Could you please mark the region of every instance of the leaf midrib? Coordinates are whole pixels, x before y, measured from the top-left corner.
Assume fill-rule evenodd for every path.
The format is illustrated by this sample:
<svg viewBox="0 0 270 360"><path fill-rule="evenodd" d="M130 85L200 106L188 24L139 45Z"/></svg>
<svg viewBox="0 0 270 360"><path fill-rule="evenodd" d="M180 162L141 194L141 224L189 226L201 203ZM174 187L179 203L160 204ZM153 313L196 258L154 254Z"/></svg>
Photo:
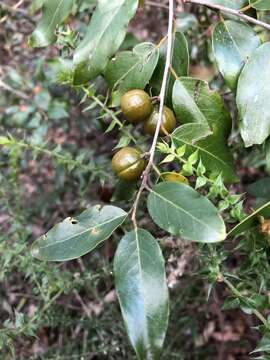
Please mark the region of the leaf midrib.
<svg viewBox="0 0 270 360"><path fill-rule="evenodd" d="M195 217L190 213L188 212L184 209L178 205L176 204L164 197L160 194L154 190L151 190L151 193L157 194L156 195L170 204L174 207L175 207L186 214L186 215L190 217L195 221L210 229L210 230L215 232L215 233L219 235L220 234L206 223L203 222L199 219ZM216 215L219 217L220 221L221 219L221 218L219 214ZM221 238L224 239L226 235L226 233L224 234L225 236Z"/></svg>

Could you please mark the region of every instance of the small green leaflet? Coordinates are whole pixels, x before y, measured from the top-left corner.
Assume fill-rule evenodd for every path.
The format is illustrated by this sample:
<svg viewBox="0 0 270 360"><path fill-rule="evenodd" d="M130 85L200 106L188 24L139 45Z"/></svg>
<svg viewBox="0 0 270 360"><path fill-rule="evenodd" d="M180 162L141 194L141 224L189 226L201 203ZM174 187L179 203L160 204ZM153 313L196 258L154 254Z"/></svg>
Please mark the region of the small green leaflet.
<svg viewBox="0 0 270 360"><path fill-rule="evenodd" d="M148 197L147 205L150 216L157 225L171 234L182 237L183 239L205 243L211 243L223 241L226 237L226 230L224 222L214 205L205 197L201 195L188 185L174 182L164 182L155 186L151 191Z"/></svg>
<svg viewBox="0 0 270 360"><path fill-rule="evenodd" d="M119 227L127 217L127 213L121 209L113 206L106 206L102 207L98 205L86 210L78 216L74 218L68 218L56 225L46 234L37 239L33 244L31 251L33 256L41 260L52 261L65 261L81 257L95 248L109 237L117 227Z"/></svg>
<svg viewBox="0 0 270 360"><path fill-rule="evenodd" d="M32 47L43 47L47 46L51 44L56 40L55 31L57 26L62 23L65 19L70 13L72 9L73 5L73 0L45 0L43 6L43 11L42 18L37 27L32 34L29 39L29 45Z"/></svg>
<svg viewBox="0 0 270 360"><path fill-rule="evenodd" d="M164 261L161 250L157 242L148 231L141 229L137 229L126 234L122 239L118 246L114 260L114 269L116 289L121 308L122 314L129 337L131 343L136 352L138 359L143 360L151 359L156 360L160 359L163 344L168 324L169 309L168 288L167 290Z"/></svg>
<svg viewBox="0 0 270 360"><path fill-rule="evenodd" d="M74 84L76 85L83 84L96 77L103 72L106 67L109 60L116 52L125 38L128 24L131 19L135 14L138 6L138 0L113 0L107 1L103 0L98 2L86 34L83 40L76 49L73 57L74 71Z"/></svg>

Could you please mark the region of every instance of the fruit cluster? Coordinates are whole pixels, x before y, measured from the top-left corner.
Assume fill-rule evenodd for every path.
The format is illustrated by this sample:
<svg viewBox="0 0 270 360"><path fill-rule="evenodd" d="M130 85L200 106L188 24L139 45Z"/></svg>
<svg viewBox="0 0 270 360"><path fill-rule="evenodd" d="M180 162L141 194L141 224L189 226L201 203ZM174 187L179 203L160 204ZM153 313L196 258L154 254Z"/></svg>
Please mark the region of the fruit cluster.
<svg viewBox="0 0 270 360"><path fill-rule="evenodd" d="M159 111L157 107L153 105L150 96L144 91L139 89L135 89L124 94L121 99L121 110L127 121L133 124L136 124L140 122L144 122L144 132L150 135L154 135L158 121L159 115ZM114 171L117 175L120 178L127 181L132 181L138 179L144 170L145 166L145 162L140 151L131 147L124 147L113 156L112 165ZM169 134L176 128L176 119L172 110L165 106L164 106L163 111L162 122L159 134L161 137Z"/></svg>

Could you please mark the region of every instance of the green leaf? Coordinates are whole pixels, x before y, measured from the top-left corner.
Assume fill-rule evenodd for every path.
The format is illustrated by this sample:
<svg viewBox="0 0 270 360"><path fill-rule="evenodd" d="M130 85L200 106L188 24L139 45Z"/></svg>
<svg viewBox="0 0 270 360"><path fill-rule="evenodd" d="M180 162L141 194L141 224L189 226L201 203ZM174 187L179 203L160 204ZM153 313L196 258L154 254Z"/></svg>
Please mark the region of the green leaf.
<svg viewBox="0 0 270 360"><path fill-rule="evenodd" d="M189 69L189 55L188 44L186 38L184 34L180 32L176 32L174 36L173 49L171 65L178 77L183 76L187 76ZM165 67L166 57L167 42L164 42L160 49L160 55L158 63L150 83L150 87L153 95L159 95L161 87L164 70ZM172 106L172 92L175 79L174 75L170 73L168 81L165 103L170 107Z"/></svg>
<svg viewBox="0 0 270 360"><path fill-rule="evenodd" d="M269 0L250 0L250 4L253 5L251 6L257 10L262 11L270 10L270 4Z"/></svg>
<svg viewBox="0 0 270 360"><path fill-rule="evenodd" d="M209 3L214 4L220 5L225 7L228 8L236 9L237 10L242 8L243 7L247 4L247 0L209 0Z"/></svg>
<svg viewBox="0 0 270 360"><path fill-rule="evenodd" d="M56 27L63 22L70 13L72 9L73 5L73 0L45 0L43 6L43 13L42 18L37 27L32 34L29 39L29 46L34 47L44 47L49 45L55 42L56 38L55 33Z"/></svg>
<svg viewBox="0 0 270 360"><path fill-rule="evenodd" d="M176 235L188 240L206 243L210 243L222 241L226 238L226 231L224 222L214 205L205 197L201 195L188 185L172 182L164 182L155 186L149 195L147 203L149 213L153 220L158 226L172 234Z"/></svg>
<svg viewBox="0 0 270 360"><path fill-rule="evenodd" d="M229 20L227 21L220 21L215 28L213 35L213 48L218 67L227 84L232 90L236 90L239 75L244 65L255 49L261 44L259 36L256 33L249 25L237 21Z"/></svg>
<svg viewBox="0 0 270 360"><path fill-rule="evenodd" d="M93 15L85 37L75 51L73 60L74 66L74 84L77 85L85 83L99 75L105 69L110 58L114 55L121 45L126 35L127 25L136 12L138 5L138 0L112 0L108 1L99 1Z"/></svg>
<svg viewBox="0 0 270 360"><path fill-rule="evenodd" d="M207 137L212 134L212 132L207 124L193 123L188 123L190 124L185 124L181 126L176 129L175 130L172 135L174 141L174 136L176 139L176 141L180 141L184 143L184 145L181 145L180 148L185 150L183 154L178 154L179 156L183 156L186 152L187 147L186 144L191 145L195 144L198 141L202 139ZM174 145L178 148L180 147L174 144Z"/></svg>
<svg viewBox="0 0 270 360"><path fill-rule="evenodd" d="M240 131L246 147L256 144L262 144L270 134L270 113L267 99L270 99L270 88L269 84L270 74L270 43L265 43L255 50L255 51L245 66L239 78L237 92L237 104L241 121L240 126Z"/></svg>
<svg viewBox="0 0 270 360"><path fill-rule="evenodd" d="M196 28L198 25L198 21L195 15L185 12L180 12L175 15L177 15L176 20L176 27L178 31L182 32L186 32L192 28Z"/></svg>
<svg viewBox="0 0 270 360"><path fill-rule="evenodd" d="M247 189L248 193L258 198L268 199L266 200L270 201L270 177L266 177L266 178L261 179L250 185L249 185Z"/></svg>
<svg viewBox="0 0 270 360"><path fill-rule="evenodd" d="M131 343L136 352L138 359L144 360L149 359L160 359L161 352L167 328L169 311L168 302L168 293L165 274L164 260L159 245L149 232L142 229L138 229L128 233L123 237L117 249L114 260L114 268L116 288L124 320Z"/></svg>
<svg viewBox="0 0 270 360"><path fill-rule="evenodd" d="M157 64L159 56L159 50L153 43L142 43L135 46L133 51L127 51L119 52L114 59L111 60L106 68L104 75L107 82L110 88L114 93L114 97L113 106L118 106L120 103L120 99L123 94L129 90L134 89L144 89L151 78Z"/></svg>
<svg viewBox="0 0 270 360"><path fill-rule="evenodd" d="M259 216L262 216L268 218L270 217L270 201L259 208L258 209L248 216L233 228L228 234L228 236L235 236L240 234L248 230L253 227L255 227L260 224L259 223Z"/></svg>
<svg viewBox="0 0 270 360"><path fill-rule="evenodd" d="M227 139L231 131L231 119L230 114L226 108L223 100L218 92L210 90L207 83L200 80L189 78L183 78L175 82L173 93L173 103L175 112L181 123L203 125L207 134L205 126L209 127L208 134L211 130L213 134L197 142L200 130L198 126L196 132L192 133L191 127L179 127L173 134L173 140L176 147L186 144L188 150L185 155L188 156L196 150L199 150L199 156L207 170L216 176L221 173L225 182L234 182L238 180L234 172L233 159L228 146ZM205 136L202 131L203 137Z"/></svg>
<svg viewBox="0 0 270 360"><path fill-rule="evenodd" d="M120 226L127 217L127 213L121 209L113 206L104 206L103 208L98 205L86 210L77 217L73 218L67 218L63 221L55 226L46 234L37 239L32 246L32 255L40 260L53 261L64 261L81 257L82 256L91 251L108 238L118 226Z"/></svg>
<svg viewBox="0 0 270 360"><path fill-rule="evenodd" d="M253 354L259 352L270 352L270 334L268 333L266 333L259 342L255 350L254 350L250 353Z"/></svg>

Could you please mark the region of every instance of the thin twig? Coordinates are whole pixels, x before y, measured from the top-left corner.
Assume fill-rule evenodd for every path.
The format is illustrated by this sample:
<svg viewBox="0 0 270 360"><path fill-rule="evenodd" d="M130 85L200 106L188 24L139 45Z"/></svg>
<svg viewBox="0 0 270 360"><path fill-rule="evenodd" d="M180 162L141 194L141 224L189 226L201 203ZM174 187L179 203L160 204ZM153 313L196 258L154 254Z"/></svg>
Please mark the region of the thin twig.
<svg viewBox="0 0 270 360"><path fill-rule="evenodd" d="M242 10L237 10L225 7L221 5L211 3L210 1L204 0L183 0L183 4L188 3L206 6L213 9L219 10L226 13L242 18L242 19L254 24L262 27L266 29L270 30L270 24L268 24L264 22L251 17L244 14Z"/></svg>
<svg viewBox="0 0 270 360"><path fill-rule="evenodd" d="M220 280L224 282L228 287L234 295L240 299L243 299L244 301L248 301L247 300L245 296L241 294L241 292L237 290L233 284L226 278L221 274L220 275ZM267 319L256 309L252 309L253 314L262 322L265 327L265 328L270 329L270 326Z"/></svg>
<svg viewBox="0 0 270 360"><path fill-rule="evenodd" d="M145 5L152 6L152 7L156 7L163 8L168 10L170 8L166 5L161 3L159 3L152 1L146 1Z"/></svg>
<svg viewBox="0 0 270 360"><path fill-rule="evenodd" d="M166 60L163 77L159 99L160 99L159 114L158 120L154 136L151 147L149 153L149 160L145 170L142 178L142 182L137 194L132 211L132 215L131 217L135 228L137 228L136 215L139 202L141 196L143 191L147 186L148 179L152 169L154 165L154 159L156 147L160 129L162 124L163 112L164 105L168 79L170 68L173 43L173 31L174 9L174 0L169 0L169 16L167 36L167 45Z"/></svg>
<svg viewBox="0 0 270 360"><path fill-rule="evenodd" d="M13 88L7 84L5 83L0 79L0 89L1 87L5 90L14 94L20 98L24 99L25 100L29 100L30 97L22 92Z"/></svg>

